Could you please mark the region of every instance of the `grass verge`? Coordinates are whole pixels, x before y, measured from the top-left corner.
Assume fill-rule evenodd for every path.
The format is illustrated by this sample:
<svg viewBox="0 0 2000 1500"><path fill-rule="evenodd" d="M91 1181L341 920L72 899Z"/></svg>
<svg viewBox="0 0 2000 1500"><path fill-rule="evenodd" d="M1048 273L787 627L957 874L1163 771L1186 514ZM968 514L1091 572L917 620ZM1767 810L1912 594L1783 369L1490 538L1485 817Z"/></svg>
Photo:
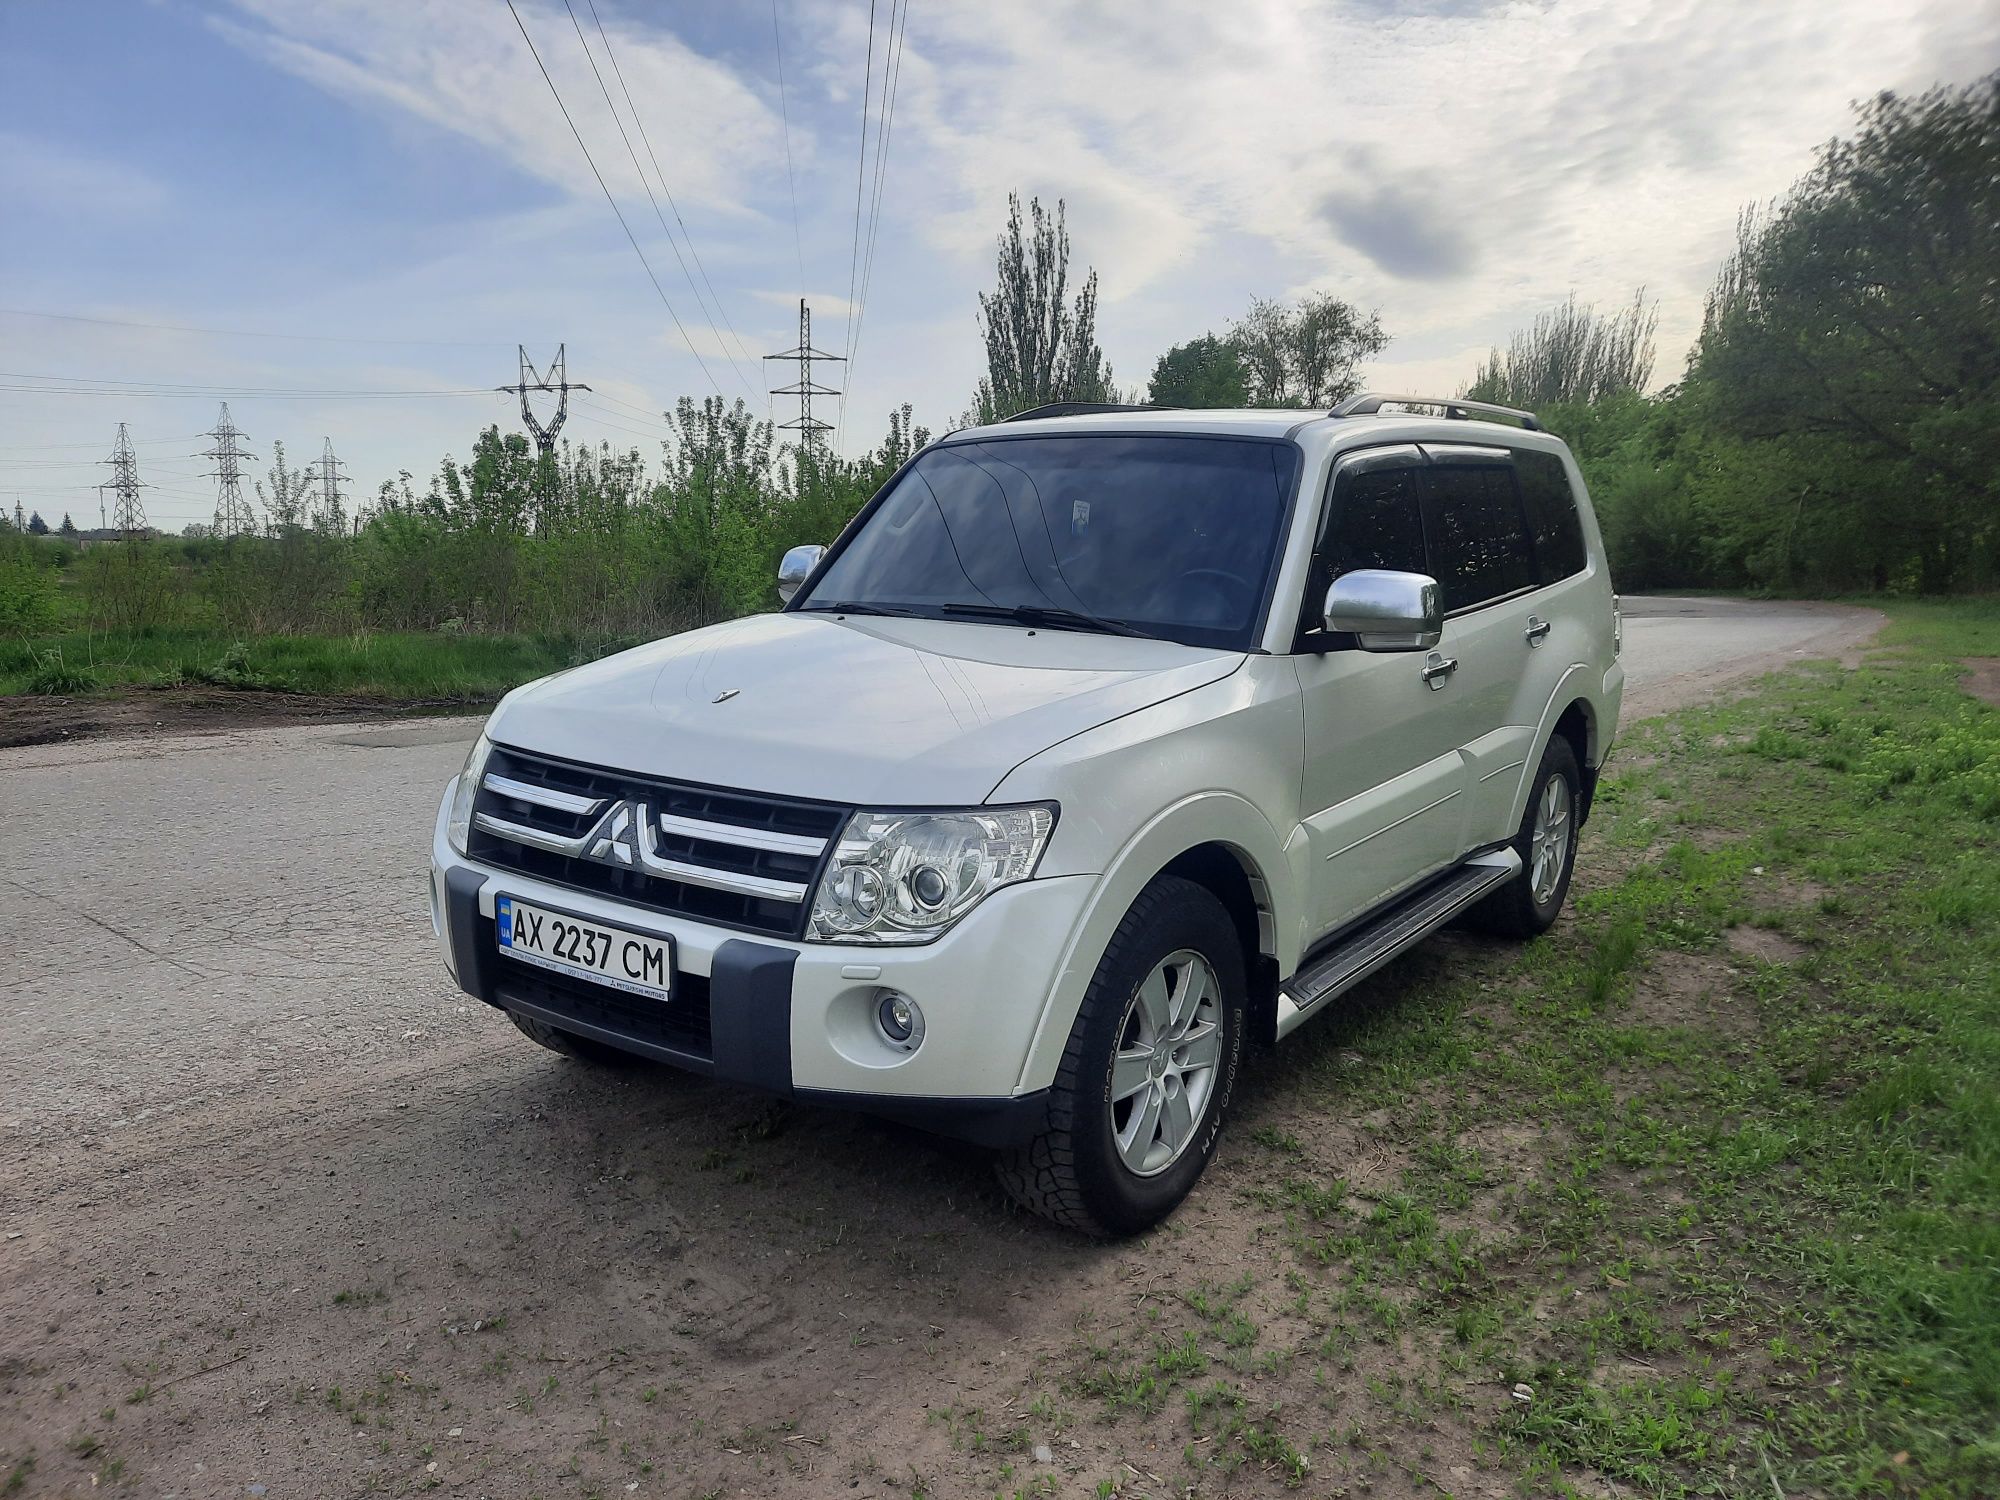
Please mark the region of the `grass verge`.
<svg viewBox="0 0 2000 1500"><path fill-rule="evenodd" d="M0 696L30 694L43 696L138 688L207 687L434 702L488 702L523 682L638 643L634 640L551 636L500 636L435 633L362 633L346 636L273 636L244 641L208 630L147 629L129 632L87 632L0 640Z"/></svg>
<svg viewBox="0 0 2000 1500"><path fill-rule="evenodd" d="M2000 1493L2000 713L1962 693L1955 658L1996 649L2000 604L1976 601L1903 610L1860 671L1810 665L1769 679L1735 701L1636 726L1622 739L1588 830L1573 911L1548 937L1518 948L1454 934L1409 960L1251 1081L1228 1167L1236 1202L1215 1232L1242 1236L1243 1280L1162 1297L1154 1285L1105 1313L1043 1377L1043 1392L1129 1434L1125 1448L1181 1457L1114 1492L1324 1492L1981 1497Z"/></svg>

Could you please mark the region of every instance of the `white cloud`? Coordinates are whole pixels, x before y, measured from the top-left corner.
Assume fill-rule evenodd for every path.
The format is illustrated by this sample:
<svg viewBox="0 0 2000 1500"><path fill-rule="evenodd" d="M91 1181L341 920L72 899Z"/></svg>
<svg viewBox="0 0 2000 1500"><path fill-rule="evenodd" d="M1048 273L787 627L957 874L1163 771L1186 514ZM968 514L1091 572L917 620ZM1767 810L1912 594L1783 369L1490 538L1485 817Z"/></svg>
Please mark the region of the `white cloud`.
<svg viewBox="0 0 2000 1500"><path fill-rule="evenodd" d="M503 6L415 0L234 0L255 24L212 16L210 25L240 48L331 92L373 109L385 104L490 147L527 172L578 194L594 195L598 190L520 32ZM647 142L676 201L712 212L743 213L742 176L783 166L780 119L754 88L727 65L692 51L669 31L604 17L613 52L608 55L588 14L521 4L521 18L608 186L622 198L644 201L644 180L653 165ZM640 111L643 135L627 108L627 91ZM811 146L794 135L794 155Z"/></svg>

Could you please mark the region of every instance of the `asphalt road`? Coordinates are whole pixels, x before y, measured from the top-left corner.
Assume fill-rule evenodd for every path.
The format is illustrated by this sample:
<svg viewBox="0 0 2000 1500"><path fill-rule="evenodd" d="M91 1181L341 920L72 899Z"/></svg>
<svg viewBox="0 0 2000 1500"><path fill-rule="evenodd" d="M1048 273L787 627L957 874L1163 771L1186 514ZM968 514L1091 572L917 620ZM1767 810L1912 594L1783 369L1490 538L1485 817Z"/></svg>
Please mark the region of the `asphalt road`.
<svg viewBox="0 0 2000 1500"><path fill-rule="evenodd" d="M461 760L477 721L453 718L388 725L270 729L152 740L108 739L0 751L0 1141L23 1147L63 1133L130 1130L209 1101L348 1069L363 1078L385 1060L410 1058L459 1040L519 1046L486 1009L452 990L435 956L425 916L424 871L437 793ZM1837 655L1874 626L1873 612L1832 606L1635 597L1626 601L1627 717L1665 710L1731 680L1808 655Z"/></svg>
<svg viewBox="0 0 2000 1500"><path fill-rule="evenodd" d="M467 719L80 742L0 751L0 1475L35 1456L24 1495L81 1493L113 1474L130 1494L315 1496L451 1488L456 1494L625 1493L888 1496L912 1466L969 1464L927 1412L934 1398L997 1410L1085 1324L1197 1273L1230 1280L1258 1249L1228 1206L1255 1163L1226 1161L1176 1218L1172 1265L1049 1231L1004 1208L981 1161L903 1130L770 1101L661 1070L605 1075L545 1054L447 983L429 937L423 881L435 800L477 726ZM1879 623L1867 610L1637 599L1628 601L1628 711L1655 713L1796 657L1854 652ZM1064 1436L1055 1462L1080 1476L1127 1440L1086 1426ZM1339 1161L1365 1153L1352 1120L1285 1116ZM1415 956L1377 984L1422 984L1426 960ZM1298 1113L1310 1102L1278 1096L1262 1107Z"/></svg>

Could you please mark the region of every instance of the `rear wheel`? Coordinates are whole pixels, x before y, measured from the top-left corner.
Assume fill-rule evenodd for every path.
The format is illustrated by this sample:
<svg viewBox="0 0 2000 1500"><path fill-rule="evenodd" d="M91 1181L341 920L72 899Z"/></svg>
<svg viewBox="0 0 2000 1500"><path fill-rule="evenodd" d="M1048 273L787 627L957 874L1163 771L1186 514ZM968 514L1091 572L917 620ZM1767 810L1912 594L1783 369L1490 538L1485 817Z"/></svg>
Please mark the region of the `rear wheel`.
<svg viewBox="0 0 2000 1500"><path fill-rule="evenodd" d="M1085 995L1049 1097L1049 1127L1027 1145L998 1159L999 1177L1018 1202L1054 1222L1100 1236L1135 1234L1167 1217L1193 1187L1217 1146L1241 1057L1246 986L1244 959L1235 923L1210 891L1178 877L1160 877L1143 891L1114 934Z"/></svg>
<svg viewBox="0 0 2000 1500"><path fill-rule="evenodd" d="M1555 735L1544 752L1513 847L1522 859L1522 870L1504 886L1472 910L1473 924L1488 931L1525 938L1539 935L1553 925L1565 901L1574 867L1580 808L1580 771L1569 740Z"/></svg>
<svg viewBox="0 0 2000 1500"><path fill-rule="evenodd" d="M550 1026L537 1020L509 1010L508 1016L518 1030L541 1046L570 1058L597 1066L611 1068L631 1068L645 1060L635 1054L593 1039Z"/></svg>

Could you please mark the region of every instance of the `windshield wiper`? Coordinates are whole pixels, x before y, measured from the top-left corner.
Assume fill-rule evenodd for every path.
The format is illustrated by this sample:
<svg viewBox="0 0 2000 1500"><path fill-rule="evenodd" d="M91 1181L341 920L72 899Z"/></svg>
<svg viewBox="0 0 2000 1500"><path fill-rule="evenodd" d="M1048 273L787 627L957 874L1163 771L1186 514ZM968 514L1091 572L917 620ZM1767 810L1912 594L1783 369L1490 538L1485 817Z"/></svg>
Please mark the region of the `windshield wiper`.
<svg viewBox="0 0 2000 1500"><path fill-rule="evenodd" d="M939 607L945 613L986 619L1005 620L1026 625L1060 629L1097 632L1121 636L1152 639L1148 633L1125 623L1054 605L1015 604L1011 605L947 603Z"/></svg>
<svg viewBox="0 0 2000 1500"><path fill-rule="evenodd" d="M803 607L803 612L829 612L833 613L895 617L922 618L926 617L923 611L906 606L872 603L864 601L841 601L827 604L812 603Z"/></svg>

